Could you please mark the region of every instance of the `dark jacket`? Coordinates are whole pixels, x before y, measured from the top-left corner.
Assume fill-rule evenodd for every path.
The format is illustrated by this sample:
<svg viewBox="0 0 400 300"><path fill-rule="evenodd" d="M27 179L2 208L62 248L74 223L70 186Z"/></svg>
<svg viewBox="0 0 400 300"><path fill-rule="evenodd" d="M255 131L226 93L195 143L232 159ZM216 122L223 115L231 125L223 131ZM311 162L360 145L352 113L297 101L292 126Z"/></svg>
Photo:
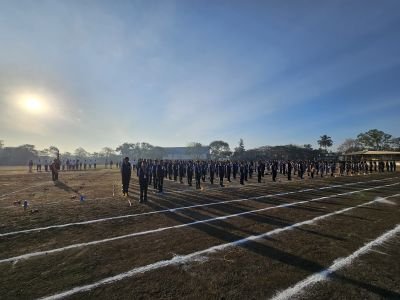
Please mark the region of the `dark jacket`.
<svg viewBox="0 0 400 300"><path fill-rule="evenodd" d="M143 169L141 166L138 171L139 177L139 183L140 185L144 185L148 184L149 176L149 172L148 168Z"/></svg>
<svg viewBox="0 0 400 300"><path fill-rule="evenodd" d="M122 177L129 178L131 177L131 170L132 168L130 162L126 162L124 161L121 166L121 173Z"/></svg>

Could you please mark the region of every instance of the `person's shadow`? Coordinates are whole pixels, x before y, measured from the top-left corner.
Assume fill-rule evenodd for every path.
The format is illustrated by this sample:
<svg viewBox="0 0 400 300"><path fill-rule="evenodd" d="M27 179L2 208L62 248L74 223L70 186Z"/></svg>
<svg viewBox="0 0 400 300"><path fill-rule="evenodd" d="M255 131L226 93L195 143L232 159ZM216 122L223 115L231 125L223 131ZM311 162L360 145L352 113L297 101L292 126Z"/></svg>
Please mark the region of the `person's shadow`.
<svg viewBox="0 0 400 300"><path fill-rule="evenodd" d="M80 194L78 190L76 189L74 189L63 182L59 181L56 181L55 184L55 186L69 193L74 192L72 193Z"/></svg>

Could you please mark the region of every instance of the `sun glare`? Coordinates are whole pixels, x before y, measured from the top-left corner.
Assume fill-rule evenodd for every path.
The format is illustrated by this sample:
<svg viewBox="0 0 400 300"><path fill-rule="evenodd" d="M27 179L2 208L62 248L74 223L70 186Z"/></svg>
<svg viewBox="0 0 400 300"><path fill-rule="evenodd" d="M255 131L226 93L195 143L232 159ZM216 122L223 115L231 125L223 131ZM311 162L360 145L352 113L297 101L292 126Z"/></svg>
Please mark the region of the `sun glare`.
<svg viewBox="0 0 400 300"><path fill-rule="evenodd" d="M35 95L36 96L30 95L26 95L21 97L19 102L20 108L27 112L28 113L36 114L41 113L45 113L46 111L46 107L45 103L42 98L39 97Z"/></svg>
<svg viewBox="0 0 400 300"><path fill-rule="evenodd" d="M36 112L40 110L42 105L41 105L40 101L34 98L29 98L27 99L26 100L25 105L27 109L27 110Z"/></svg>

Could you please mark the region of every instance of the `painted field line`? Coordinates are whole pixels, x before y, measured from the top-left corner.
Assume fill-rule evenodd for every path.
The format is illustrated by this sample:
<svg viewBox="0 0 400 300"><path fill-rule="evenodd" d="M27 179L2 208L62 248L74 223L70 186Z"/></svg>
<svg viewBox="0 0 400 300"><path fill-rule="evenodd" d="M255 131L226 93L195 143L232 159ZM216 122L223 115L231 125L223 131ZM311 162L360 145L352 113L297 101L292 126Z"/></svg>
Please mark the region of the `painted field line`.
<svg viewBox="0 0 400 300"><path fill-rule="evenodd" d="M394 184L386 185L378 187L368 188L356 191L349 192L337 194L330 196L321 197L309 200L299 201L301 202L290 203L249 211L223 216L181 224L144 231L123 235L105 239L82 243L74 244L63 247L43 251L33 252L21 255L0 260L0 263L13 262L20 260L29 259L35 257L56 253L62 252L68 250L90 246L106 243L119 240L124 239L152 234L174 229L182 228L221 220L225 220L227 219L269 210L280 208L285 208L315 201L332 198L340 196L349 195L365 191L372 190L395 185L399 185L400 183L396 183Z"/></svg>
<svg viewBox="0 0 400 300"><path fill-rule="evenodd" d="M382 179L380 180L374 180L362 182L349 183L340 185L327 186L319 188L307 189L296 191L286 192L266 195L255 197L221 201L203 204L199 204L168 209L159 210L143 213L123 215L119 216L96 219L85 221L54 225L29 229L10 232L4 233L0 233L0 237L8 236L13 235L25 233L29 233L53 229L58 228L64 228L72 226L87 225L96 223L135 217L157 214L174 212L182 210L219 205L230 203L239 202L250 200L258 200L260 199L286 195L306 192L310 191L323 190L327 189L353 185L372 182L385 181L389 179Z"/></svg>
<svg viewBox="0 0 400 300"><path fill-rule="evenodd" d="M312 225L314 223L332 216L342 214L351 210L357 208L373 204L379 202L382 198L380 198L352 207L347 208L308 220L297 223L281 228L276 229L259 235L255 235L232 242L219 245L185 255L181 256L174 256L172 259L159 261L155 263L140 267L134 268L127 272L121 273L117 275L106 278L91 284L76 287L64 292L41 298L38 300L52 300L61 299L75 294L92 290L102 285L111 284L136 275L159 269L164 267L189 263L197 259L202 256L225 250L230 247L239 246L248 242L262 239L268 237L306 225ZM383 199L400 196L400 194L396 194L383 198Z"/></svg>
<svg viewBox="0 0 400 300"><path fill-rule="evenodd" d="M394 229L388 231L374 240L366 244L353 253L349 256L335 260L333 264L329 268L322 271L314 274L299 282L295 285L287 289L282 291L275 295L272 299L275 300L279 300L292 299L292 297L302 292L306 288L318 282L323 281L328 279L331 274L346 266L351 265L353 260L366 253L370 251L373 251L372 248L380 245L400 233L400 225L397 225Z"/></svg>

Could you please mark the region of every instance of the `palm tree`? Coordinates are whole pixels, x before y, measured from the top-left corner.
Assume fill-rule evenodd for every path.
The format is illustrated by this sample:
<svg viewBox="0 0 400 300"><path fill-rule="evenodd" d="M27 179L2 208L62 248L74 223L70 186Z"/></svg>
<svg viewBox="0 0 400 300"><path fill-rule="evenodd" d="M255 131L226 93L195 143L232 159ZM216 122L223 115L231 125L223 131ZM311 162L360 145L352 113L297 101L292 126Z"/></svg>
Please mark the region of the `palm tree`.
<svg viewBox="0 0 400 300"><path fill-rule="evenodd" d="M332 141L331 137L330 137L326 135L322 135L324 136L320 136L320 140L317 141L319 145L321 148L325 148L326 151L327 149L327 148L332 146L333 145L333 141Z"/></svg>

